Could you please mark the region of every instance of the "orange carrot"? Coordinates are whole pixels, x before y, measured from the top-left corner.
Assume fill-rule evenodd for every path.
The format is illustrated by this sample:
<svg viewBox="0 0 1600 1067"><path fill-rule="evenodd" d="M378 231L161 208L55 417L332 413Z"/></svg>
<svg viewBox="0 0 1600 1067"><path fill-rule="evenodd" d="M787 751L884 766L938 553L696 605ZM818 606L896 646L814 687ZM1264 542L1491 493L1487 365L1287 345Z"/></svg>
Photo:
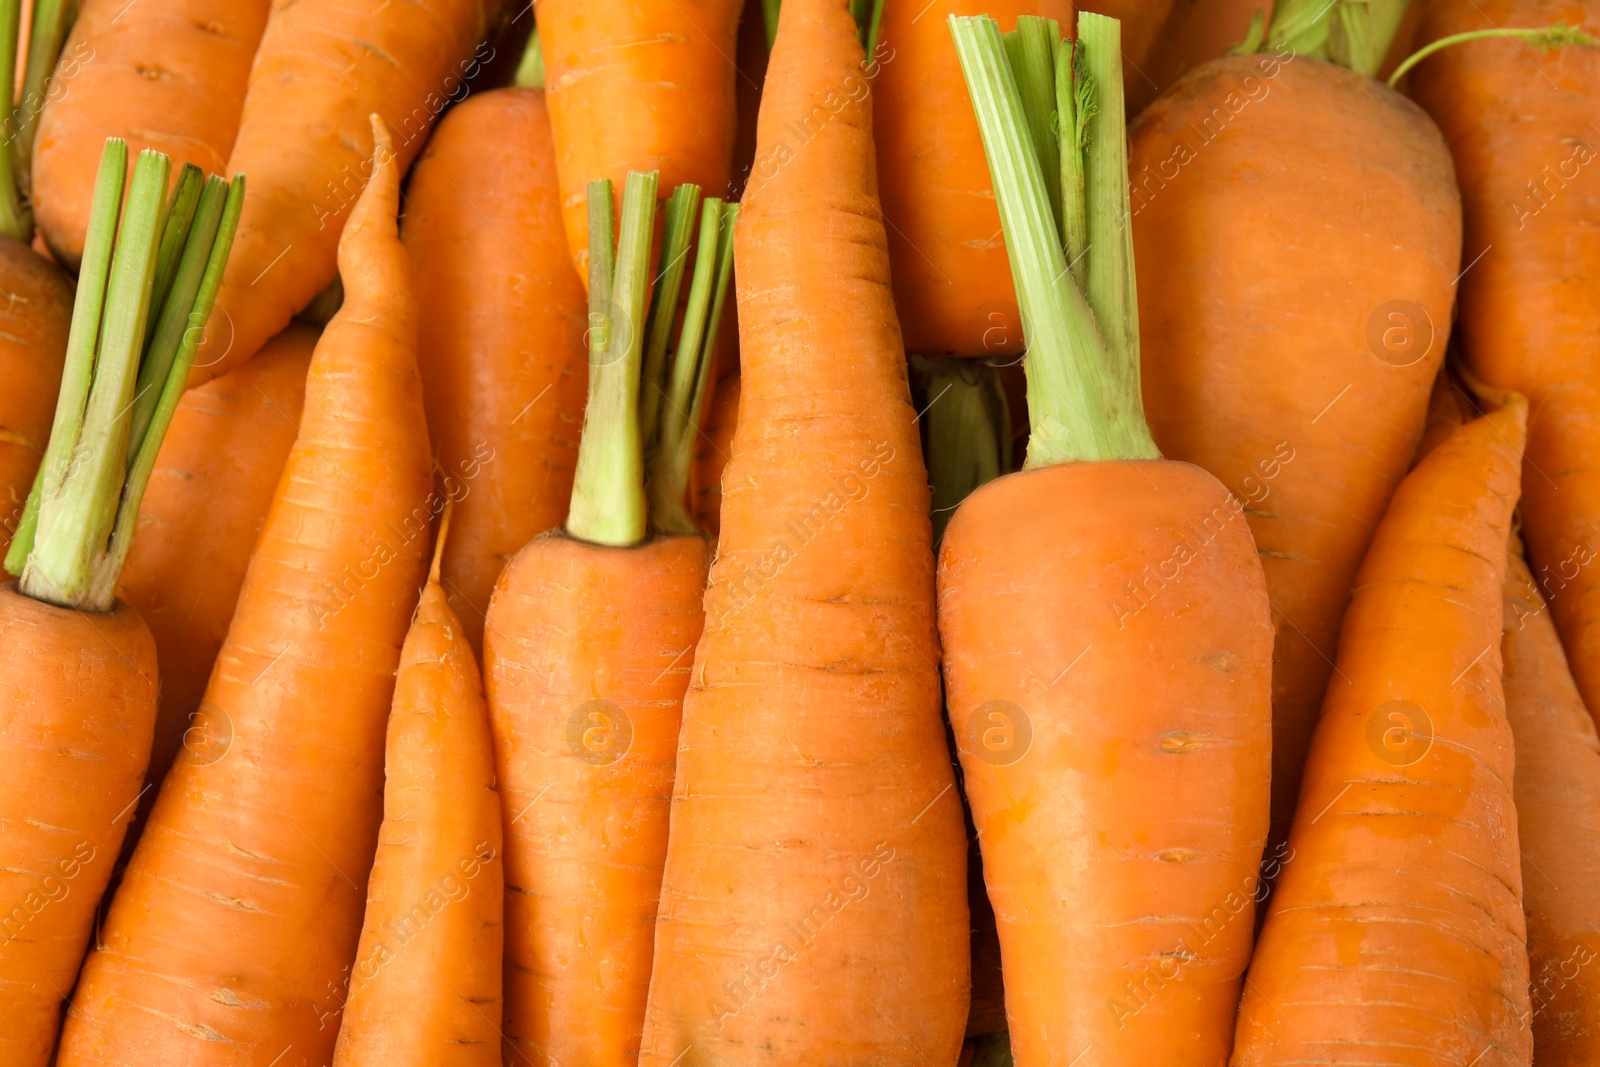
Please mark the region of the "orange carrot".
<svg viewBox="0 0 1600 1067"><path fill-rule="evenodd" d="M1146 109L1130 129L1130 173L1145 371L1153 385L1144 395L1152 433L1165 454L1210 470L1241 499L1266 572L1275 623L1272 839L1282 841L1293 815L1300 774L1334 658L1341 617L1371 535L1414 453L1449 332L1461 230L1459 202L1445 145L1423 112L1370 78L1308 56L1268 34L1266 52L1213 60L1189 72Z"/></svg>
<svg viewBox="0 0 1600 1067"><path fill-rule="evenodd" d="M1311 749L1286 861L1257 947L1240 1012L1234 1064L1244 1067L1308 1063L1530 1063L1528 964L1512 775L1513 752L1500 681L1501 601L1508 527L1517 496L1527 404L1514 394L1502 408L1451 433L1400 484L1362 565L1343 625L1337 667Z"/></svg>
<svg viewBox="0 0 1600 1067"><path fill-rule="evenodd" d="M345 302L315 347L300 428L252 560L195 727L209 737L205 759L179 761L170 772L109 912L99 944L87 960L62 1039L60 1067L125 1061L203 1062L219 1056L235 1062L323 1065L331 1055L361 920L381 812L383 737L401 645L421 581L430 514L430 462L415 353L415 300L397 228L398 162L380 118L372 118L376 165L339 243Z"/></svg>
<svg viewBox="0 0 1600 1067"><path fill-rule="evenodd" d="M273 7L253 66L228 170L251 175L251 193L219 302L217 320L197 355L191 387L220 374L250 357L335 279L337 246L352 207L374 170L368 115L378 111L393 129L397 168L403 173L424 145L433 122L448 103L465 95L465 84L493 54L483 38L501 0L439 0L424 7L385 0L300 0Z"/></svg>
<svg viewBox="0 0 1600 1067"><path fill-rule="evenodd" d="M272 5L263 0L84 0L63 51L53 87L40 112L32 168L33 202L40 232L57 261L75 270L81 258L100 149L107 136L124 138L133 150L152 148L168 154L177 164L192 163L209 172L223 172L236 135L249 71Z"/></svg>
<svg viewBox="0 0 1600 1067"><path fill-rule="evenodd" d="M877 197L870 96L859 92L863 51L848 0L785 0L762 103L757 171L748 188L737 233L742 371L741 410L727 473L719 548L705 600L706 621L685 703L641 1065L930 1062L947 1067L957 1060L969 993L963 832L940 715L927 484L916 440ZM803 144L793 133L835 88L837 96ZM762 181L759 167L782 143L787 159Z"/></svg>
<svg viewBox="0 0 1600 1067"><path fill-rule="evenodd" d="M1524 481L1524 531L1530 563L1565 646L1570 668L1592 714L1600 707L1600 535L1600 469L1592 449L1600 418L1600 377L1593 357L1600 340L1600 298L1590 280L1600 266L1600 198L1595 187L1600 140L1600 49L1570 46L1545 53L1527 43L1489 40L1456 44L1426 58L1415 70L1412 93L1438 122L1450 145L1462 191L1467 237L1462 253L1461 341L1468 363L1485 382L1526 394L1531 409ZM1493 26L1569 24L1600 38L1600 0L1500 0L1473 4L1434 0L1427 5L1418 40L1424 43Z"/></svg>
<svg viewBox="0 0 1600 1067"><path fill-rule="evenodd" d="M1083 13L1077 43L1063 42L1055 22L1018 18L1017 38L1003 42L995 22L980 17L949 20L985 145L1026 329L1030 434L1024 470L990 480L957 508L940 545L938 600L947 700L998 929L1010 1047L1019 1067L1080 1062L1218 1065L1226 1061L1252 933L1260 854L1267 830L1271 629L1264 580L1237 498L1201 468L1160 458L1140 406L1139 334L1129 232L1119 24ZM1062 130L1084 125L1085 136L1060 145L1060 170L1084 175L1080 192L1063 179L1055 204L1042 176L1051 151L1032 135L1030 93L1054 99ZM1081 211L1088 222L1081 252L1066 221Z"/></svg>
<svg viewBox="0 0 1600 1067"><path fill-rule="evenodd" d="M567 240L574 266L586 277L587 235L587 182L610 178L619 197L628 171L657 171L662 189L693 182L717 196L728 192L736 116L733 60L742 0L639 0L598 9L584 0L540 0L538 20Z"/></svg>
<svg viewBox="0 0 1600 1067"><path fill-rule="evenodd" d="M336 1067L360 1064L496 1067L500 1064L501 976L503 878L500 799L496 786L487 709L475 655L440 586L440 555L449 529L448 513L442 523L433 566L403 646L387 730L383 819L370 881L364 922L333 1062Z"/></svg>
<svg viewBox="0 0 1600 1067"><path fill-rule="evenodd" d="M883 0L878 49L866 73L874 78L874 125L880 181L897 305L908 351L924 355L1006 357L1022 353L1022 336L1013 284L980 138L946 25L948 16L988 14L1010 32L1018 14L1043 16L1070 27L1074 18L1071 0L939 0Z"/></svg>
<svg viewBox="0 0 1600 1067"><path fill-rule="evenodd" d="M146 782L158 785L188 740L190 759L209 759L205 729L190 732L235 608L248 564L297 431L304 397L306 373L319 331L295 324L264 347L257 360L183 397L179 402L138 515L136 534L116 592L145 619L154 637L161 666L160 708ZM155 797L151 789L135 823L139 825Z"/></svg>
<svg viewBox="0 0 1600 1067"><path fill-rule="evenodd" d="M456 500L452 536L444 551L441 582L472 646L481 650L484 617L495 582L507 561L533 537L562 524L570 497L587 376L584 336L587 326L583 287L571 268L564 239L544 93L536 89L508 88L472 97L446 115L418 163L408 189L403 234L419 292L430 294L419 318L419 356L429 420L446 495Z"/></svg>
<svg viewBox="0 0 1600 1067"><path fill-rule="evenodd" d="M1515 743L1514 787L1528 940L1534 1061L1542 1067L1579 1067L1600 1058L1600 982L1595 976L1600 956L1600 932L1592 923L1600 904L1600 770L1600 737L1573 681L1547 606L1522 556L1520 538L1512 534L1504 593L1504 683L1506 712Z"/></svg>

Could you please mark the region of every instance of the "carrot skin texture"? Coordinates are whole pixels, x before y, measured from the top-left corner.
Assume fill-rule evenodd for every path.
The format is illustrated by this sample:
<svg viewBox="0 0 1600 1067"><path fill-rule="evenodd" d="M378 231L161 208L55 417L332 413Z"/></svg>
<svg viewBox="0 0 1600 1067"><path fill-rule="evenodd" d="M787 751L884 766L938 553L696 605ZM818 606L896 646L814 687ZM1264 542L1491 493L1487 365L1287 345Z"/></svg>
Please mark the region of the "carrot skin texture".
<svg viewBox="0 0 1600 1067"><path fill-rule="evenodd" d="M156 714L157 668L155 643L136 611L121 603L110 613L90 614L34 601L10 583L0 587L0 639L9 653L0 659L0 749L7 753L7 773L0 778L0 941L0 1061L11 1067L43 1067L50 1062L60 1022L60 1005L71 989L91 935L96 907L108 882L143 781Z"/></svg>
<svg viewBox="0 0 1600 1067"><path fill-rule="evenodd" d="M648 986L683 696L703 622L702 600L710 546L699 536L659 538L631 548L597 546L555 531L530 542L507 568L495 590L486 634L485 663L507 827L506 1062L628 1064L637 1062ZM607 729L613 718L628 724L624 729Z"/></svg>
<svg viewBox="0 0 1600 1067"><path fill-rule="evenodd" d="M1288 853L1258 944L1240 1011L1234 1065L1245 1067L1316 1062L1414 1065L1529 1064L1528 968L1516 815L1512 795L1513 745L1501 689L1501 601L1508 527L1517 497L1526 406L1520 399L1453 432L1402 481L1364 561L1341 635L1338 665L1310 753Z"/></svg>
<svg viewBox="0 0 1600 1067"><path fill-rule="evenodd" d="M1283 841L1291 822L1301 769L1333 662L1340 620L1365 548L1416 448L1426 417L1429 390L1444 354L1460 247L1460 213L1448 152L1426 116L1396 93L1346 69L1301 57L1264 55L1223 58L1193 69L1146 110L1130 130L1130 179L1141 320L1145 409L1162 454L1203 466L1244 501L1271 593L1275 628L1272 840ZM1248 101L1210 141L1196 134L1215 105L1227 100ZM1386 308L1432 322L1432 343L1423 353L1420 322L1409 335L1390 334ZM1415 348L1384 348L1383 338L1412 339ZM1285 160L1321 161L1289 167Z"/></svg>
<svg viewBox="0 0 1600 1067"><path fill-rule="evenodd" d="M970 991L964 833L941 716L928 493L891 294L867 97L847 103L769 179L751 179L735 234L742 364L741 410L725 481L720 542L706 597L706 620L685 705L641 1067L667 1067L690 1046L699 1064L926 1062L947 1067L957 1063ZM758 124L761 151L771 150L831 87L860 76L861 47L845 0L785 0Z"/></svg>
<svg viewBox="0 0 1600 1067"><path fill-rule="evenodd" d="M1412 94L1438 122L1451 146L1461 184L1466 230L1459 327L1463 350L1474 372L1489 384L1522 392L1530 402L1523 508L1528 561L1563 639L1572 675L1592 714L1600 704L1600 537L1594 530L1600 515L1600 371L1593 356L1600 345L1600 293L1594 283L1600 254L1600 51L1574 46L1546 53L1517 43L1489 40L1449 47L1423 61L1412 75ZM1533 26L1564 23L1600 36L1600 0L1499 0L1478 6L1438 0L1426 6L1418 42L1490 25Z"/></svg>
<svg viewBox="0 0 1600 1067"><path fill-rule="evenodd" d="M1017 15L1036 15L1057 20L1064 34L1071 34L1075 16L1070 0L1008 0L999 4L972 0L941 0L924 9L924 0L884 0L874 83L874 123L883 211L887 220L896 302L908 351L928 355L1000 357L1021 354L1023 346L1016 296L981 138L948 26L949 16L987 14L1006 32L1014 29Z"/></svg>
<svg viewBox="0 0 1600 1067"><path fill-rule="evenodd" d="M333 1063L335 1067L361 1065L471 1067L500 1067L500 1051L503 870L500 797L497 791L488 713L475 655L439 584L429 581L403 645L387 733L383 822L369 884L365 919Z"/></svg>
<svg viewBox="0 0 1600 1067"><path fill-rule="evenodd" d="M541 91L507 88L471 97L446 115L414 170L402 230L419 292L430 294L419 311L419 358L428 413L445 494L456 501L442 563L442 584L473 648L481 652L484 619L496 580L508 561L534 536L563 525L570 497L587 385L587 308L583 287L570 265L561 220L547 110Z"/></svg>
<svg viewBox="0 0 1600 1067"><path fill-rule="evenodd" d="M161 666L160 712L146 781L158 785L183 747L234 614L249 562L298 430L308 368L319 331L296 323L266 345L257 358L238 370L184 395L169 427L138 516L136 534L118 585L118 594L146 620L155 639ZM149 793L140 815L147 815L155 791ZM190 740L208 744L203 729Z"/></svg>
<svg viewBox="0 0 1600 1067"><path fill-rule="evenodd" d="M22 243L0 238L0 284L10 309L0 333L0 380L6 384L0 391L0 554L8 551L49 438L61 380L73 305L73 287L60 269Z"/></svg>
<svg viewBox="0 0 1600 1067"><path fill-rule="evenodd" d="M1523 558L1519 540L1513 536L1505 585L1503 654L1506 709L1515 744L1514 786L1528 938L1534 1061L1542 1067L1582 1067L1600 1060L1600 985L1593 966L1600 957L1600 936L1590 923L1600 908L1600 737L1572 678L1552 619Z"/></svg>
<svg viewBox="0 0 1600 1067"><path fill-rule="evenodd" d="M392 159L377 168L341 240L340 265L346 300L316 346L307 381L302 423L239 595L239 604L202 704L209 734L230 739L208 760L178 761L167 778L79 986L59 1058L60 1067L142 1060L199 1067L259 1067L289 1047L278 1067L320 1067L331 1056L365 905L365 889L382 813L384 732L401 646L421 582L431 509L431 463L415 356L415 299L397 229L398 176Z"/></svg>
<svg viewBox="0 0 1600 1067"><path fill-rule="evenodd" d="M131 159L148 147L172 157L174 179L185 163L193 163L207 173L223 173L236 137L250 69L272 5L268 0L145 0L85 0L65 44L55 77L62 82L41 109L33 162L33 200L38 228L55 259L76 271L82 257L99 158L107 136L127 140Z"/></svg>
<svg viewBox="0 0 1600 1067"><path fill-rule="evenodd" d="M707 196L728 196L736 120L734 55L743 0L644 0L598 8L587 0L540 0L538 19L564 221L572 262L587 287L587 182L604 177L612 181L619 208L628 171L659 171L659 188L666 191L688 181L700 185Z"/></svg>
<svg viewBox="0 0 1600 1067"><path fill-rule="evenodd" d="M1089 1046L1108 1062L1221 1065L1228 1055L1240 981L1249 957L1258 866L1267 828L1272 633L1264 583L1239 503L1214 477L1186 463L1069 463L1007 476L978 489L957 511L941 544L939 614L949 708L999 931L1011 1044L1019 1067L1066 1062Z"/></svg>
<svg viewBox="0 0 1600 1067"><path fill-rule="evenodd" d="M493 53L483 40L499 0L435 0L397 5L388 0L300 0L274 6L253 65L227 173L248 175L249 190L207 337L197 351L189 382L192 388L249 358L335 279L337 244L355 201L370 177L373 142L367 116L376 111L388 121L401 174L420 151L439 112Z"/></svg>

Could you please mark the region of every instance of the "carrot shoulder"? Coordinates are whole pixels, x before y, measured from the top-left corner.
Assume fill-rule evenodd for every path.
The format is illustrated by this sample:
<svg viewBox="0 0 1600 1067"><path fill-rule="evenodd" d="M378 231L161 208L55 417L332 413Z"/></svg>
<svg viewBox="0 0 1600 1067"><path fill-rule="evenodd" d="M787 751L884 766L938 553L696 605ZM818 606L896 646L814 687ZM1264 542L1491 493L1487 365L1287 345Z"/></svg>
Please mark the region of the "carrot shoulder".
<svg viewBox="0 0 1600 1067"><path fill-rule="evenodd" d="M862 50L847 0L785 0L758 126L761 151L788 154L773 176L749 184L735 239L742 363L741 410L725 481L720 542L684 714L641 1065L665 1067L689 1053L701 1064L928 1061L948 1067L959 1053L968 992L968 941L963 830L941 721L927 484L917 442L876 194L870 97L863 92ZM792 133L837 86L839 105L804 143Z"/></svg>
<svg viewBox="0 0 1600 1067"><path fill-rule="evenodd" d="M1240 1013L1234 1063L1241 1067L1406 1058L1425 1048L1440 1062L1527 1064L1530 1051L1528 972L1517 821L1512 792L1513 744L1500 682L1501 596L1509 518L1517 498L1526 406L1520 398L1454 431L1402 481L1367 553L1341 633L1338 663L1313 742L1283 870L1255 953Z"/></svg>
<svg viewBox="0 0 1600 1067"><path fill-rule="evenodd" d="M500 797L496 787L487 708L475 655L440 586L437 566L430 577L403 645L387 732L383 821L369 885L365 916L333 1064L348 1065L496 1067L500 1064L502 913L503 884Z"/></svg>
<svg viewBox="0 0 1600 1067"><path fill-rule="evenodd" d="M209 737L204 759L180 761L168 777L79 985L60 1055L61 1066L122 1062L123 1058L197 1062L220 1053L234 1062L265 1062L292 1046L296 1063L322 1064L331 1053L358 938L381 812L384 732L400 650L421 578L429 521L430 460L415 355L415 305L405 255L397 237L398 161L381 136L376 167L339 244L346 303L324 332L313 354L300 429L253 557L196 726Z"/></svg>
<svg viewBox="0 0 1600 1067"><path fill-rule="evenodd" d="M250 69L272 5L268 0L120 0L84 0L73 26L40 116L32 166L33 204L40 232L57 261L75 268L81 260L100 150L106 136L123 137L134 151L149 147L168 154L176 164L193 163L208 172L223 172L236 136Z"/></svg>
<svg viewBox="0 0 1600 1067"><path fill-rule="evenodd" d="M402 175L421 149L435 120L449 101L465 95L465 84L493 54L483 39L497 4L492 0L442 0L426 5L393 3L389 0L302 0L273 7L253 67L227 170L250 175L250 192L212 327L198 353L189 384L198 384L249 358L334 280L340 235L372 173L373 143L367 116L380 113L392 128L396 165Z"/></svg>

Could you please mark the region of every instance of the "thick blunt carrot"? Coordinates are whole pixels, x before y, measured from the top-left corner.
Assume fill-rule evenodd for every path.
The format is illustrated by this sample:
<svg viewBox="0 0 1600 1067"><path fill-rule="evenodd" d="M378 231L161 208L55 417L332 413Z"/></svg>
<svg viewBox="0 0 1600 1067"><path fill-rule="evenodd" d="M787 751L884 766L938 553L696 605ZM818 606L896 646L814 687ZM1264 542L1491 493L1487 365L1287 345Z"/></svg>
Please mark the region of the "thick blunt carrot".
<svg viewBox="0 0 1600 1067"><path fill-rule="evenodd" d="M1131 129L1130 177L1149 421L1164 454L1204 466L1243 500L1271 592L1274 624L1273 839L1282 841L1294 811L1301 769L1333 661L1340 622L1359 563L1391 494L1408 467L1425 420L1429 389L1444 355L1460 251L1460 210L1448 152L1424 113L1368 77L1288 51L1216 59L1188 73L1143 112ZM1158 593L1155 582L1135 576L1125 594L1142 603Z"/></svg>
<svg viewBox="0 0 1600 1067"><path fill-rule="evenodd" d="M573 262L585 279L588 231L587 182L610 178L619 197L628 171L657 171L662 190L690 182L719 197L728 192L736 120L734 59L742 0L647 0L596 7L587 0L540 0L538 19L566 234Z"/></svg>
<svg viewBox="0 0 1600 1067"><path fill-rule="evenodd" d="M268 0L139 0L83 0L40 116L32 166L33 204L39 230L55 259L75 270L81 258L100 151L106 136L123 137L134 151L151 147L169 155L176 164L193 163L208 172L223 172L235 140L250 69L272 5Z"/></svg>
<svg viewBox="0 0 1600 1067"><path fill-rule="evenodd" d="M1256 950L1240 1012L1234 1063L1240 1067L1300 1064L1443 1063L1528 1064L1531 1050L1522 878L1512 786L1513 744L1500 682L1501 604L1507 530L1518 493L1526 403L1515 397L1497 412L1461 426L1432 451L1399 486L1362 565L1343 625L1338 662L1309 757L1284 867Z"/></svg>
<svg viewBox="0 0 1600 1067"><path fill-rule="evenodd" d="M1127 209L1120 30L1116 20L1084 13L1076 43L1063 41L1056 23L1018 19L1018 37L1004 41L992 19L949 20L981 130L1027 330L1030 436L1024 470L986 483L957 508L941 543L937 588L947 699L998 931L1010 1048L1019 1067L1085 1062L1217 1065L1227 1061L1242 974L1248 958L1267 825L1271 631L1265 584L1238 498L1201 468L1159 457L1140 406L1139 332ZM1079 205L1064 180L1057 214L1028 115L1028 93L1051 94L1066 102L1060 126L1088 122L1084 146L1062 146L1060 166L1086 175ZM1081 208L1089 222L1083 264L1072 267L1069 217ZM1159 583L1145 602L1128 596L1131 583Z"/></svg>
<svg viewBox="0 0 1600 1067"><path fill-rule="evenodd" d="M336 1067L383 1064L387 1067L499 1067L500 1058L503 879L500 795L497 790L487 709L475 655L442 590L437 557L403 646L387 730L383 821L369 885L365 918L333 1062ZM441 527L440 543L447 544L448 522Z"/></svg>
<svg viewBox="0 0 1600 1067"><path fill-rule="evenodd" d="M1581 1067L1600 1059L1600 986L1595 965L1600 959L1600 931L1593 925L1600 908L1600 737L1571 677L1550 613L1522 556L1520 538L1512 536L1504 594L1503 680L1507 715L1515 742L1514 792L1522 867L1531 985L1529 1005L1535 1062L1544 1067Z"/></svg>
<svg viewBox="0 0 1600 1067"><path fill-rule="evenodd" d="M451 537L443 550L442 584L473 648L481 649L484 618L495 581L511 557L536 535L560 526L565 518L576 460L587 377L584 337L588 328L583 286L570 265L562 229L549 119L541 90L508 88L472 97L446 115L421 158L408 188L403 233L419 292L429 294L419 318L419 360L443 489L454 503Z"/></svg>
<svg viewBox="0 0 1600 1067"><path fill-rule="evenodd" d="M267 1063L287 1049L284 1062L320 1065L331 1055L357 944L381 815L384 733L401 646L421 582L430 515L431 464L415 357L415 306L406 257L397 235L398 160L375 116L376 166L341 240L339 264L346 301L317 344L309 373L300 429L253 557L196 726L208 737L205 759L180 760L169 774L82 976L60 1049L61 1066L139 1061L168 1063Z"/></svg>
<svg viewBox="0 0 1600 1067"><path fill-rule="evenodd" d="M73 288L64 273L18 240L0 237L0 287L16 297L0 338L0 408L0 553L8 552L48 440L60 385L73 305Z"/></svg>
<svg viewBox="0 0 1600 1067"><path fill-rule="evenodd" d="M1590 280L1600 265L1600 118L1600 50L1570 46L1546 53L1523 42L1487 40L1453 45L1423 60L1413 76L1413 94L1441 126L1454 154L1466 221L1460 327L1464 350L1473 370L1489 384L1523 392L1531 403L1523 511L1529 563L1565 644L1571 671L1591 711L1600 708L1600 537L1600 466L1592 446L1600 427L1600 377L1593 356L1600 343L1600 294ZM1600 37L1600 1L1504 0L1478 5L1437 0L1427 6L1419 42L1494 26L1576 25Z"/></svg>
<svg viewBox="0 0 1600 1067"><path fill-rule="evenodd" d="M158 786L187 740L191 759L210 759L206 748L213 740L195 717L234 612L245 573L297 432L304 397L306 374L319 331L304 325L293 325L269 343L252 363L185 395L179 402L138 515L135 538L118 586L118 595L142 615L154 635L161 665L160 707L147 781ZM144 798L143 815L156 798L153 788Z"/></svg>
<svg viewBox="0 0 1600 1067"><path fill-rule="evenodd" d="M953 1066L960 1048L968 994L968 940L963 827L941 720L928 495L891 293L885 233L877 202L870 98L857 26L846 0L785 0L760 111L758 170L748 186L736 238L742 366L741 410L725 479L721 535L684 714L641 1065L916 1062ZM763 177L759 159L784 160Z"/></svg>
<svg viewBox="0 0 1600 1067"><path fill-rule="evenodd" d="M1013 285L979 133L946 24L948 16L988 14L1010 32L1018 14L1043 16L1073 26L1071 0L1007 0L1003 4L976 0L941 0L925 7L919 0L883 0L878 46L869 72L874 74L874 126L883 210L887 221L895 299L908 351L924 355L1004 357L1022 353L1022 334Z"/></svg>
<svg viewBox="0 0 1600 1067"><path fill-rule="evenodd" d="M252 355L334 280L339 237L372 170L373 145L367 116L379 112L392 128L396 164L402 175L423 146L433 123L447 104L464 96L466 83L493 54L483 39L498 0L441 0L423 7L384 0L303 0L274 6L255 59L228 170L251 175L251 191L212 327L197 355L191 386L223 373Z"/></svg>
<svg viewBox="0 0 1600 1067"><path fill-rule="evenodd" d="M43 603L22 594L10 583L0 588L0 640L8 653L0 659L0 744L7 753L7 773L0 778L0 906L0 1061L11 1067L41 1067L50 1062L63 1000L71 991L90 936L94 912L107 883L142 787L156 713L157 661L155 642L136 612L121 603L112 613L92 614Z"/></svg>

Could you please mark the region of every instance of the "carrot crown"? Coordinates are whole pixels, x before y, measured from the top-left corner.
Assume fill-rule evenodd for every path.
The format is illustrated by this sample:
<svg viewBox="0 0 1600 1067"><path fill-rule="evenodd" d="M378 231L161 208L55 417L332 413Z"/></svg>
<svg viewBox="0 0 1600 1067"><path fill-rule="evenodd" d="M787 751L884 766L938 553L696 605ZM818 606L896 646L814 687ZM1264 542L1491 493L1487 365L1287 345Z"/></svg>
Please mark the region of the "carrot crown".
<svg viewBox="0 0 1600 1067"><path fill-rule="evenodd" d="M1008 404L995 367L984 360L965 358L932 358L912 354L908 359L912 380L919 385L924 453L932 490L931 513L934 542L936 548L955 510L973 490L1011 470L1012 432Z"/></svg>
<svg viewBox="0 0 1600 1067"><path fill-rule="evenodd" d="M0 234L25 243L33 240L34 222L30 203L32 150L40 114L46 99L46 81L52 73L73 15L71 0L35 0L20 100L14 95L22 0L0 0L0 98L4 103L4 123L0 135Z"/></svg>
<svg viewBox="0 0 1600 1067"><path fill-rule="evenodd" d="M650 254L656 208L656 173L632 172L624 188L621 235L613 249L612 184L605 178L589 184L589 392L567 529L572 536L599 544L627 546L642 542L650 530L672 534L695 532L684 498L732 265L732 230L738 206L702 196L698 185L680 185L666 202L662 230L662 265L652 290ZM690 251L695 247L695 215L699 216L699 238L694 271L669 370L668 354Z"/></svg>
<svg viewBox="0 0 1600 1067"><path fill-rule="evenodd" d="M21 575L20 590L36 599L92 611L110 611L142 497L220 285L243 201L244 179L205 178L192 164L183 168L169 201L170 158L158 152L142 151L128 181L126 143L113 137L106 142L98 173L59 397L50 438L5 565Z"/></svg>
<svg viewBox="0 0 1600 1067"><path fill-rule="evenodd" d="M1054 20L1019 15L1015 33L1003 35L992 18L951 16L950 25L980 129L999 209L1028 350L1025 364L1030 424L1026 468L1083 460L1159 458L1143 414L1139 373L1139 336L1128 196L1119 21L1083 12L1077 42L1064 41Z"/></svg>

